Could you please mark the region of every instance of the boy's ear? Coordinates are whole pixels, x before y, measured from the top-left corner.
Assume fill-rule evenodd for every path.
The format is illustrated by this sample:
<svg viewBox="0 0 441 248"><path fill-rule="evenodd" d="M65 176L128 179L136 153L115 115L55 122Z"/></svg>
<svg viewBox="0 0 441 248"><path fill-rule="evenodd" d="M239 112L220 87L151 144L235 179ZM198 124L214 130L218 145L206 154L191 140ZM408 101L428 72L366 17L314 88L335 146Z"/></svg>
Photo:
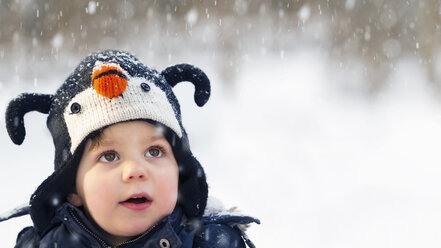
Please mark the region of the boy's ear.
<svg viewBox="0 0 441 248"><path fill-rule="evenodd" d="M82 201L80 197L77 193L69 193L69 195L67 197L67 201L73 205L77 207L79 207L83 205Z"/></svg>

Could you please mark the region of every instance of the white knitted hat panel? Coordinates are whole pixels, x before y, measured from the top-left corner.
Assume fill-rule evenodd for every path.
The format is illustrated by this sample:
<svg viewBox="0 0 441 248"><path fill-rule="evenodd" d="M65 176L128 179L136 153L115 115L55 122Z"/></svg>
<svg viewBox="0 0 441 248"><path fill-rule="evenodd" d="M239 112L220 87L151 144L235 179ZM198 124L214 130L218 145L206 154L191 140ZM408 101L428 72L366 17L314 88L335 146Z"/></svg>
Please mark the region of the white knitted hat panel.
<svg viewBox="0 0 441 248"><path fill-rule="evenodd" d="M99 129L112 124L124 121L138 119L150 119L161 123L170 128L181 138L182 132L179 124L172 107L166 96L165 92L163 91L153 83L149 82L144 78L128 78L128 84L126 89L121 96L112 98L111 99L100 95L91 87L81 92L72 99L67 106L64 112L64 117L72 145L70 149L72 154L85 137L92 132ZM71 107L73 103L78 103L81 107L80 112L75 114L71 112ZM150 91L142 90L141 83L147 83L150 87Z"/></svg>

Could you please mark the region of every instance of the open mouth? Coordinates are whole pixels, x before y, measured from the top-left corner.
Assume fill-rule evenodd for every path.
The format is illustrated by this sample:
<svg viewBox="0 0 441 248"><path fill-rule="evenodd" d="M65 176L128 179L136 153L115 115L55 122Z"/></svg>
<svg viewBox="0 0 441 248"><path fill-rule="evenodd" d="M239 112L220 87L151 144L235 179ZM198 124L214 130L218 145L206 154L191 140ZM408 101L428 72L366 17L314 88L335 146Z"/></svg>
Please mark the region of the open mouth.
<svg viewBox="0 0 441 248"><path fill-rule="evenodd" d="M134 210L142 210L146 209L150 207L153 201L151 197L145 193L141 193L139 194L135 194L131 196L125 200L119 203L123 206L129 209Z"/></svg>
<svg viewBox="0 0 441 248"><path fill-rule="evenodd" d="M142 197L133 197L128 199L122 202L125 203L141 204L144 203L151 201L146 198L141 196Z"/></svg>

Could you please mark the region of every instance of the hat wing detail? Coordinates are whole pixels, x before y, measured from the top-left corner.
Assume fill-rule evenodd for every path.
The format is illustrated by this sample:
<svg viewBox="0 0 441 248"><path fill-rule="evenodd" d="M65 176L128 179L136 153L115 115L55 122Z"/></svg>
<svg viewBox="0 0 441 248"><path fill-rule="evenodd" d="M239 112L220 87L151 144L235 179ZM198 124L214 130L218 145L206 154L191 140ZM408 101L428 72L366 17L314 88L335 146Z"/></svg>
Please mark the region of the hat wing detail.
<svg viewBox="0 0 441 248"><path fill-rule="evenodd" d="M22 144L25 137L24 115L29 112L33 111L37 111L44 114L50 113L49 112L53 97L53 95L46 94L28 93L23 93L16 97L15 99L11 100L7 108L5 117L6 125L7 130L10 137L13 142L18 145Z"/></svg>
<svg viewBox="0 0 441 248"><path fill-rule="evenodd" d="M163 70L161 73L165 78L169 85L173 87L181 82L188 81L194 84L195 88L194 100L199 107L202 107L208 100L210 96L210 82L206 74L200 69L192 65L188 64L176 64L178 65L171 66Z"/></svg>

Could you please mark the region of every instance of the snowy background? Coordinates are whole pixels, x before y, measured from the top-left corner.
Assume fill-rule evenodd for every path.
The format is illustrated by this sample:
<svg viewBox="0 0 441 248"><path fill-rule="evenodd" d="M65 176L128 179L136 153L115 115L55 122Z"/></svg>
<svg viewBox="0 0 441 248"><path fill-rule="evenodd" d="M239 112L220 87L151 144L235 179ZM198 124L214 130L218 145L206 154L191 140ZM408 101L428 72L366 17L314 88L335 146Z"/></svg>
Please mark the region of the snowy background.
<svg viewBox="0 0 441 248"><path fill-rule="evenodd" d="M181 102L184 124L189 134L193 152L206 169L211 194L222 200L226 206L238 206L243 212L260 218L263 224L250 227L249 235L257 247L441 247L441 241L441 62L441 6L438 0L306 1L223 0L203 1L84 1L0 0L0 109L4 111L9 100L22 92L53 93L84 56L99 49L115 48L133 52L145 63L160 70L169 65L185 62L197 65L207 73L212 82L212 96L207 105L200 109L192 102L193 87L189 84L176 86L176 93ZM52 173L53 145L45 124L46 116L38 113L28 113L25 118L27 136L22 146L14 146L4 128L0 128L1 163L0 183L1 195L0 214L26 202L42 180ZM0 223L1 247L13 247L17 232L32 222L27 216Z"/></svg>

